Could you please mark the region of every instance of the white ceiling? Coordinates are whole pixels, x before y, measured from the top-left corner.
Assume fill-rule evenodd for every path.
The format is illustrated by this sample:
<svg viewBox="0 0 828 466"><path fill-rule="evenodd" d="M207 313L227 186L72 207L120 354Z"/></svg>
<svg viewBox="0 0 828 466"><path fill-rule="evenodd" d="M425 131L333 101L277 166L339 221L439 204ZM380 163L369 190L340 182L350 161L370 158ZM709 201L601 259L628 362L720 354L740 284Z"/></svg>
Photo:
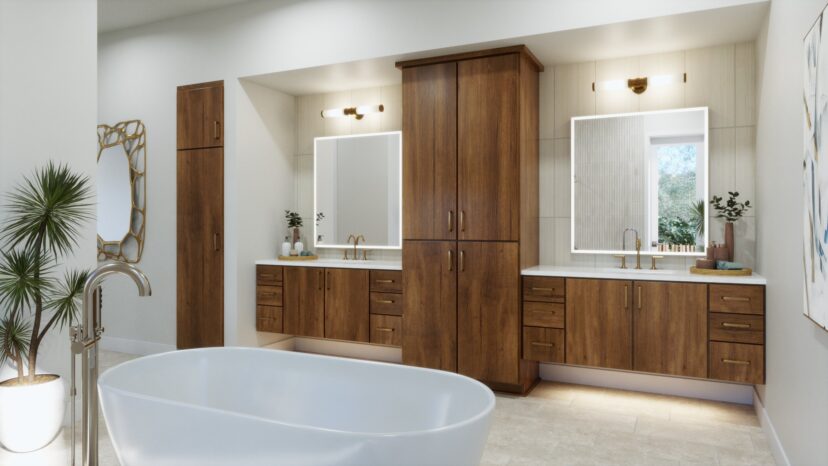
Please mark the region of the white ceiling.
<svg viewBox="0 0 828 466"><path fill-rule="evenodd" d="M249 79L262 85L294 95L302 95L390 85L401 82L401 73L393 66L396 61L507 45L526 44L544 65L551 65L649 54L754 40L757 36L766 15L768 3L755 3L738 6L672 16L515 38L507 40L360 61L254 76Z"/></svg>
<svg viewBox="0 0 828 466"><path fill-rule="evenodd" d="M141 25L175 17L188 15L240 3L246 2L251 0L98 0L98 32L101 33Z"/></svg>

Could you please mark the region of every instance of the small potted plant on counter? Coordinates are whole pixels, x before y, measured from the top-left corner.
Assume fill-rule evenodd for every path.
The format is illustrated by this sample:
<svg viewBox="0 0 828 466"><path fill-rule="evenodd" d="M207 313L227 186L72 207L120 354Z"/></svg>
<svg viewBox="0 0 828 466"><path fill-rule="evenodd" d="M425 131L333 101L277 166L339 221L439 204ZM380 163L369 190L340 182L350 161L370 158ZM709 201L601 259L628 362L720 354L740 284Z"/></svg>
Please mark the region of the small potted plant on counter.
<svg viewBox="0 0 828 466"><path fill-rule="evenodd" d="M728 250L728 261L734 261L734 223L743 217L746 211L752 207L748 199L743 203L738 201L739 192L728 192L729 198L724 205L722 204L723 198L719 196L713 196L710 202L713 207L718 213L715 217L726 219L724 236L725 244Z"/></svg>
<svg viewBox="0 0 828 466"><path fill-rule="evenodd" d="M292 240L291 244L295 250L297 244L301 245L300 240L301 232L300 228L303 227L303 220L301 216L298 212L287 210L285 210L285 218L288 224L288 228L292 235Z"/></svg>
<svg viewBox="0 0 828 466"><path fill-rule="evenodd" d="M88 271L64 270L62 279L55 276L59 260L71 254L79 236L79 227L91 218L89 179L71 172L67 166L50 163L19 184L8 196L5 208L5 220L0 231L3 247L0 251L0 366L13 369L5 372L13 377L0 381L0 442L6 449L17 452L34 451L54 440L62 425L65 407L64 381L58 375L38 372L38 352L50 331L70 325L75 321L83 288Z"/></svg>

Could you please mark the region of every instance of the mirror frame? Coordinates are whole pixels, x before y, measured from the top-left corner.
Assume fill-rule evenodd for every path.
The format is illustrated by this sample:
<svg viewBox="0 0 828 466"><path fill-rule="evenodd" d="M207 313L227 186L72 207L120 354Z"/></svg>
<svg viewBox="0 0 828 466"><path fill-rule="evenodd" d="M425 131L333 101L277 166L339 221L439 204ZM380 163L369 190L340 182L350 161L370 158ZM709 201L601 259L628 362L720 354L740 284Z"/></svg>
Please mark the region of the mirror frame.
<svg viewBox="0 0 828 466"><path fill-rule="evenodd" d="M354 248L353 244L317 244L318 235L316 221L316 216L318 211L317 204L317 169L318 165L317 160L317 145L319 141L335 139L345 139L389 135L398 135L400 140L399 149L397 154L399 165L400 194L398 199L399 213L399 246L392 246L366 245L360 244L356 249L375 250L402 250L402 224L403 220L402 201L402 158L403 138L402 131L391 131L368 133L334 136L314 137L313 178L313 244L316 249L337 249Z"/></svg>
<svg viewBox="0 0 828 466"><path fill-rule="evenodd" d="M131 210L129 230L121 240L115 241L104 241L97 233L98 260L117 260L129 263L137 263L141 259L145 242L146 218L146 130L142 120L126 120L111 126L103 124L97 126L98 146L97 162L107 148L122 145L128 161L130 172Z"/></svg>
<svg viewBox="0 0 828 466"><path fill-rule="evenodd" d="M710 159L709 146L710 132L708 107L692 107L672 109L595 115L572 117L570 124L570 221L570 254L591 254L596 255L635 254L635 250L583 250L575 248L575 121L646 115L697 111L703 111L704 119L704 172L705 180L704 195L705 205L704 250L694 252L675 252L642 250L640 254L646 256L673 256L696 257L705 256L707 247L710 240L709 232L710 226L710 198L709 194L710 184Z"/></svg>

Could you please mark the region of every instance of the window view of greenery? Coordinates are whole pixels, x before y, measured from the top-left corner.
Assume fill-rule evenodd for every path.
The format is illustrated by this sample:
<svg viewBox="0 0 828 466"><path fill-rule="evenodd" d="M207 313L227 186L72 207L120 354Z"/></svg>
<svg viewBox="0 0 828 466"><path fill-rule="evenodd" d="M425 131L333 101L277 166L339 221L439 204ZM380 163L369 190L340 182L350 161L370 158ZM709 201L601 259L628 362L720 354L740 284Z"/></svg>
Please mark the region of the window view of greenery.
<svg viewBox="0 0 828 466"><path fill-rule="evenodd" d="M697 157L696 144L667 144L657 147L658 181L658 226L659 242L663 244L682 245L695 245L697 236L703 231L704 207L704 201L699 201L696 189L696 171Z"/></svg>

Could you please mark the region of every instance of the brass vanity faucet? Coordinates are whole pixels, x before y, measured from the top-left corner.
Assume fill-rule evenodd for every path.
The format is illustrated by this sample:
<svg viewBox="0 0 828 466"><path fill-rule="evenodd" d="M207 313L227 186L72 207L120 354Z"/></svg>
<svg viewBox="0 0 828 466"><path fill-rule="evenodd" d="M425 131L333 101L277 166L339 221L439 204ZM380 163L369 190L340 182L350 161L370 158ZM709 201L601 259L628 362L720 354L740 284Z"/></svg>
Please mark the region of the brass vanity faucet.
<svg viewBox="0 0 828 466"><path fill-rule="evenodd" d="M635 269L641 270L641 262L640 253L642 244L639 235L638 231L632 228L628 228L623 231L622 237L622 250L626 251L626 236L627 232L631 231L635 233L636 260L636 265ZM626 270L626 258L623 254L614 256L621 258L621 268Z"/></svg>
<svg viewBox="0 0 828 466"><path fill-rule="evenodd" d="M352 234L346 239L349 243L353 242L353 260L356 260L358 257L358 253L357 249L360 239L364 244L365 239L362 234L356 236ZM365 250L363 250L363 260L367 260L367 254ZM345 250L344 257L345 260L348 260L347 250Z"/></svg>

